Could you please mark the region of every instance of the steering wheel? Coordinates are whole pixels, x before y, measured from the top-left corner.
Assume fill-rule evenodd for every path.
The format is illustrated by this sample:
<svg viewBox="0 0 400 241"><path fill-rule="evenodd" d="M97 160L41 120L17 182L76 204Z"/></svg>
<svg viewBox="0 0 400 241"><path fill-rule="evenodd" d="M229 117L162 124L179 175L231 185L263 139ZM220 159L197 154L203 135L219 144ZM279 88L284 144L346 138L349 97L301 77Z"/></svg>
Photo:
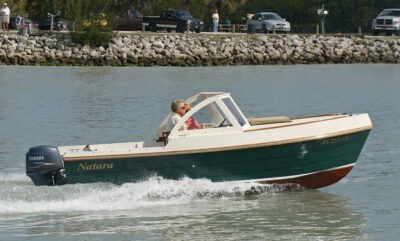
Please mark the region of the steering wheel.
<svg viewBox="0 0 400 241"><path fill-rule="evenodd" d="M222 127L224 123L226 120L226 118L224 118L222 122L218 125L218 127Z"/></svg>

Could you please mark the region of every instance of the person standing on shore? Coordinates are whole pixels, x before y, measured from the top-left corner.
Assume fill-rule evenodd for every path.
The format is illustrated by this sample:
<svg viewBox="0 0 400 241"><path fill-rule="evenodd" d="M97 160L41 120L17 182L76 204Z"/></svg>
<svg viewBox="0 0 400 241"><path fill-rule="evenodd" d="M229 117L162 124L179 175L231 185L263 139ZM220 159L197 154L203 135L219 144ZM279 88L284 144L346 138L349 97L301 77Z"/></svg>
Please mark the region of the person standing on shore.
<svg viewBox="0 0 400 241"><path fill-rule="evenodd" d="M218 10L215 10L212 16L213 24L213 32L218 32L218 28L219 18Z"/></svg>
<svg viewBox="0 0 400 241"><path fill-rule="evenodd" d="M2 26L3 31L8 31L9 29L8 27L10 19L10 10L5 2L0 10L0 14L1 18Z"/></svg>

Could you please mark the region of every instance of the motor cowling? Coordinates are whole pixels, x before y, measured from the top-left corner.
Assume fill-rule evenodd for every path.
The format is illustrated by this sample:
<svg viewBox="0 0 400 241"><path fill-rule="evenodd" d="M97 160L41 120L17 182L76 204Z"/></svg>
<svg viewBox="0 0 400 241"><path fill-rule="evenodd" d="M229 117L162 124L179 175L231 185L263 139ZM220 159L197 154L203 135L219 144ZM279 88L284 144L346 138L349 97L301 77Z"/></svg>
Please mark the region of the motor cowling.
<svg viewBox="0 0 400 241"><path fill-rule="evenodd" d="M44 185L54 186L55 185L62 185L66 183L66 178L63 159L59 153L58 148L53 146L45 145L30 148L26 155L26 171L27 175L31 178L35 185L39 186Z"/></svg>

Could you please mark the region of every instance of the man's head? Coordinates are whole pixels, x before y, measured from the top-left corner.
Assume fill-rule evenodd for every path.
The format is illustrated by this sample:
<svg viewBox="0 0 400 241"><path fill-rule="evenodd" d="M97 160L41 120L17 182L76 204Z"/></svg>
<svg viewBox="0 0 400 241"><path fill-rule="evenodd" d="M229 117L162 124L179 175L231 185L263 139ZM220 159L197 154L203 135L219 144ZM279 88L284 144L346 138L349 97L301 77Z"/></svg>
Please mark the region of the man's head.
<svg viewBox="0 0 400 241"><path fill-rule="evenodd" d="M185 107L184 100L174 100L171 105L171 111L172 111L179 114L181 116L183 116L185 113Z"/></svg>
<svg viewBox="0 0 400 241"><path fill-rule="evenodd" d="M4 3L3 6L6 7L7 7L7 3Z"/></svg>

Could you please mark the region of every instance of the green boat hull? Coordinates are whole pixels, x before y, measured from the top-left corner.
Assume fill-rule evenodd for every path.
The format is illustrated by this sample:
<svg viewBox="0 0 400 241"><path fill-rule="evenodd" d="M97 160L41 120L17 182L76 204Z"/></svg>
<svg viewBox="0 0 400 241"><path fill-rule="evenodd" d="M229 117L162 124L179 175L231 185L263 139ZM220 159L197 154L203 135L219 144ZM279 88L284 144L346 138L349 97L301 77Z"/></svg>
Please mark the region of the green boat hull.
<svg viewBox="0 0 400 241"><path fill-rule="evenodd" d="M346 175L354 165L369 134L370 130L338 136L332 138L270 146L246 147L242 149L237 149L196 153L152 156L115 158L103 159L103 158L88 160L64 160L67 184L79 183L108 182L119 184L130 182L138 182L143 181L153 176L159 176L164 178L177 180L186 177L194 179L205 178L214 182L233 181L246 181L251 180L268 183L281 182L288 182L297 183L309 188L317 188L329 185L338 181Z"/></svg>

